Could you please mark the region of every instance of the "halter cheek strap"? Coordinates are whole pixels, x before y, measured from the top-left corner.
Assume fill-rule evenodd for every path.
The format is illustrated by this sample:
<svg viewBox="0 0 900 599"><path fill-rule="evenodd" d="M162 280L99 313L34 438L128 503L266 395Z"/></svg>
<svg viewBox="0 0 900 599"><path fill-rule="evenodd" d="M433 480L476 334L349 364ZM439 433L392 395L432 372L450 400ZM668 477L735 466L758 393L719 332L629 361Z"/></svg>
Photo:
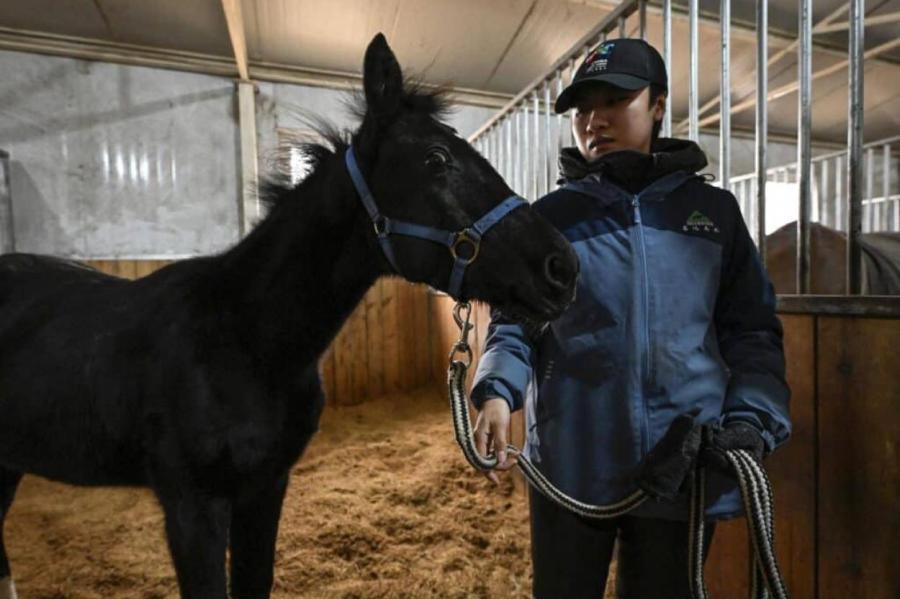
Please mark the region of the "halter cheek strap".
<svg viewBox="0 0 900 599"><path fill-rule="evenodd" d="M470 226L462 230L454 232L423 225L392 219L381 214L359 168L352 145L345 152L345 163L358 195L370 218L383 253L395 271L401 274L389 236L393 234L423 239L447 246L454 261L448 287L448 293L455 298L460 297L466 267L475 261L479 253L481 239L488 230L513 210L528 203L522 198L514 195L507 198L496 206Z"/></svg>

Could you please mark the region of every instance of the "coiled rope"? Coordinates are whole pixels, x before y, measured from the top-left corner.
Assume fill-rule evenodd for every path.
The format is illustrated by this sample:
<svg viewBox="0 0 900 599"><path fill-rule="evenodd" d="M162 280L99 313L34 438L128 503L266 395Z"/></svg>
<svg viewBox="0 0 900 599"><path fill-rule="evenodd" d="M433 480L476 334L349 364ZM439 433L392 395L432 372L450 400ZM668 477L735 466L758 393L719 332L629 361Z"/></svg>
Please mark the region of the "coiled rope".
<svg viewBox="0 0 900 599"><path fill-rule="evenodd" d="M774 502L771 485L761 464L746 450L737 449L723 452L734 469L740 488L748 523L748 527L754 550L754 566L750 594L753 599L788 599L788 594L778 567L774 550ZM449 397L456 439L467 461L479 471L490 471L498 465L498 457L493 453L483 457L475 447L469 409L469 401L465 391L466 376L473 359L472 352L467 340L470 329L471 304L459 301L454 308L454 319L460 330L460 337L450 352L448 375ZM614 503L605 505L588 504L567 495L552 484L517 447L507 444L507 451L516 457L516 464L529 484L545 497L559 506L582 517L598 519L614 518L625 514L636 508L651 496L641 489ZM696 599L709 599L703 575L705 490L705 468L696 465L692 478L689 518L689 578L692 597ZM464 359L456 359L461 353Z"/></svg>

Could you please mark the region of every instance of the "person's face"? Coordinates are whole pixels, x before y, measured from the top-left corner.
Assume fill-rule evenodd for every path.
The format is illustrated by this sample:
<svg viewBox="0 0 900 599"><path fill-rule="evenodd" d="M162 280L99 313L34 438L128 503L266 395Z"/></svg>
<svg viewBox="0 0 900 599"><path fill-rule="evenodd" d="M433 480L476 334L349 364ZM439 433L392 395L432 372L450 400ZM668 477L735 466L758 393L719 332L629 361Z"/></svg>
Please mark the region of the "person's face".
<svg viewBox="0 0 900 599"><path fill-rule="evenodd" d="M574 114L572 120L572 128L577 147L586 161L590 162L611 151L630 149L649 153L652 139L652 132L655 121L661 120L665 110L665 96L661 95L651 107L649 103L650 87L632 91L602 83L597 83L584 87L574 99Z"/></svg>

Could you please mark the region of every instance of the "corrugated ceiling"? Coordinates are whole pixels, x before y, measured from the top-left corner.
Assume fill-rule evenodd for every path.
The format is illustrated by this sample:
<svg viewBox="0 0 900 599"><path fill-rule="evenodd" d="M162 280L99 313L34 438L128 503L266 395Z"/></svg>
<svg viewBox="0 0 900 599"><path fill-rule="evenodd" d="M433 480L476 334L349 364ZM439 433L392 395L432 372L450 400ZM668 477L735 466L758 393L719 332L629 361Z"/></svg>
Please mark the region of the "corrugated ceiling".
<svg viewBox="0 0 900 599"><path fill-rule="evenodd" d="M432 83L510 95L516 93L546 69L611 10L615 3L595 0L241 0L250 63L271 63L339 73L359 73L364 48L375 32L384 31L405 68ZM150 2L119 0L7 0L0 4L0 27L82 38L104 42L203 54L230 60L233 55L221 0L154 0ZM894 48L881 60L869 61L866 71L866 133L869 140L900 132L900 48ZM814 138L840 141L846 137L846 69L814 82ZM735 28L732 41L733 104L755 93L755 41L752 33ZM674 26L674 68L671 75L675 122L686 116L687 26L684 16L677 16ZM713 22L701 25L701 104L718 94L718 28ZM792 93L770 103L771 131L791 134L794 130L797 95ZM813 71L843 59L835 48L846 47L846 30L815 37L825 45L814 53ZM770 2L770 23L775 31L790 32L796 28L796 0ZM770 90L797 79L794 52L771 67ZM867 49L900 37L900 22L867 28ZM732 2L734 20L753 23L755 2ZM900 11L900 0L869 1L869 16ZM838 0L816 0L813 21L824 18L843 3ZM658 11L650 7L648 40L658 45L662 37ZM752 128L753 109L734 115L734 126ZM701 0L701 8L715 15L720 0ZM772 52L789 42L775 34L769 38ZM636 26L636 16L627 25L632 32Z"/></svg>

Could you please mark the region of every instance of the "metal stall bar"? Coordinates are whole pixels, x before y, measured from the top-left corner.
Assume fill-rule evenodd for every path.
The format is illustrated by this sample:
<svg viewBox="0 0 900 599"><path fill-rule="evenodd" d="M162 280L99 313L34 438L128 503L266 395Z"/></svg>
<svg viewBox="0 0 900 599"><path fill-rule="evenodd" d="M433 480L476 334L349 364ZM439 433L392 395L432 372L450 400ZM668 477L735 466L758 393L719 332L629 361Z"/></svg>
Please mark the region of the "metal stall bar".
<svg viewBox="0 0 900 599"><path fill-rule="evenodd" d="M557 114L557 130L558 134L557 139L557 157L561 150L564 145L563 114ZM563 77L563 69L559 68L556 72L556 77L555 81L556 85L556 93L557 97L561 94L564 88Z"/></svg>
<svg viewBox="0 0 900 599"><path fill-rule="evenodd" d="M768 178L767 157L767 133L768 125L767 112L768 76L768 17L767 8L768 0L757 0L757 92L755 130L756 205L756 240L761 261L765 265L766 255L765 224L766 220L766 186Z"/></svg>
<svg viewBox="0 0 900 599"><path fill-rule="evenodd" d="M523 185L524 176L523 171L524 169L522 135L522 117L520 107L517 107L515 114L515 147L514 175L513 179L516 192L521 194Z"/></svg>
<svg viewBox="0 0 900 599"><path fill-rule="evenodd" d="M668 73L670 82L673 75L672 68L672 40L671 29L672 21L671 0L663 0L663 8L662 12L663 18L663 57ZM672 90L673 86L670 84L666 99L666 104L661 133L663 137L670 137L672 128Z"/></svg>
<svg viewBox="0 0 900 599"><path fill-rule="evenodd" d="M555 154L554 150L557 146L551 143L552 138L551 133L551 125L552 121L550 97L550 81L549 79L544 82L543 89L544 111L545 135L545 160L543 170L545 184L543 190L544 195L548 193L552 189L553 183L553 169Z"/></svg>
<svg viewBox="0 0 900 599"><path fill-rule="evenodd" d="M844 215L844 203L843 198L845 178L844 174L843 155L835 157L835 229L839 231L846 231L846 223Z"/></svg>
<svg viewBox="0 0 900 599"><path fill-rule="evenodd" d="M865 220L863 227L863 232L873 232L875 228L874 176L874 149L870 148L866 150L864 165L866 172L864 203L863 208L863 216Z"/></svg>
<svg viewBox="0 0 900 599"><path fill-rule="evenodd" d="M546 71L534 80L512 99L481 127L469 137L468 141L472 143L482 136L495 123L502 120L513 111L552 73L565 68L570 61L575 62L585 47L616 26L620 17L626 18L636 11L638 7L638 0L632 0L620 3L603 19L581 38Z"/></svg>
<svg viewBox="0 0 900 599"><path fill-rule="evenodd" d="M726 190L730 189L731 137L731 119L730 112L731 102L730 79L730 0L721 0L720 5L721 56L720 65L720 94L721 98L720 107L719 163L719 177L722 188Z"/></svg>
<svg viewBox="0 0 900 599"><path fill-rule="evenodd" d="M810 177L811 163L811 49L812 43L811 0L800 0L798 29L799 30L798 75L799 82L798 107L798 156L797 177L799 197L797 228L797 283L796 288L798 294L810 294L810 227L811 181Z"/></svg>
<svg viewBox="0 0 900 599"><path fill-rule="evenodd" d="M885 144L882 148L882 191L883 203L880 212L882 217L881 222L880 231L891 231L892 213L894 205L890 197L890 144Z"/></svg>
<svg viewBox="0 0 900 599"><path fill-rule="evenodd" d="M861 252L859 240L861 234L862 200L862 156L864 83L863 62L864 40L864 0L850 0L849 64L848 139L849 156L848 161L848 215L847 272L847 293L851 295L861 295Z"/></svg>
<svg viewBox="0 0 900 599"><path fill-rule="evenodd" d="M506 174L504 178L506 181L515 183L514 180L514 172L513 165L515 161L513 156L512 147L513 149L512 138L514 119L510 117L506 121Z"/></svg>
<svg viewBox="0 0 900 599"><path fill-rule="evenodd" d="M638 10L639 16L639 36L641 40L646 40L647 21L647 11L646 0L639 0L639 6Z"/></svg>
<svg viewBox="0 0 900 599"><path fill-rule="evenodd" d="M541 173L544 169L541 168L541 155L545 148L541 143L540 126L540 110L539 99L537 89L532 95L533 117L533 136L534 148L532 154L533 159L532 164L533 169L532 176L532 196L535 200L543 194L539 192L540 186L540 182L543 177ZM546 139L544 144L549 143L549 139Z"/></svg>
<svg viewBox="0 0 900 599"><path fill-rule="evenodd" d="M626 16L620 16L618 20L618 37L622 38L627 37L626 30Z"/></svg>
<svg viewBox="0 0 900 599"><path fill-rule="evenodd" d="M833 200L830 194L829 160L823 160L820 164L820 184L819 188L821 200L820 203L820 222L822 225L834 228L833 217Z"/></svg>
<svg viewBox="0 0 900 599"><path fill-rule="evenodd" d="M689 140L699 142L698 112L699 74L699 22L699 11L698 0L689 0L689 91L688 95L689 115Z"/></svg>

